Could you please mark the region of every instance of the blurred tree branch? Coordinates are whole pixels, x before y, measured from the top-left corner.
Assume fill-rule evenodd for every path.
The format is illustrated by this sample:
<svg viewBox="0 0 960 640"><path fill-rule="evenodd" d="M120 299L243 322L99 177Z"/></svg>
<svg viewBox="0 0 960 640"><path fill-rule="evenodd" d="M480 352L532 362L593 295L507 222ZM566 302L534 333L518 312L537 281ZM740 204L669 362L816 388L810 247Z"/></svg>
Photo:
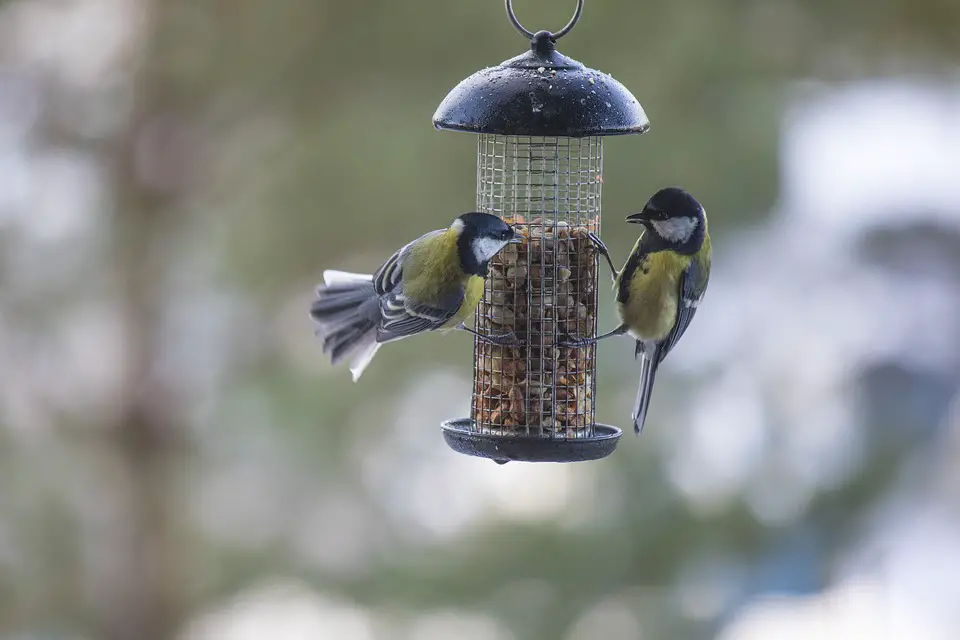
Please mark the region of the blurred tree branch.
<svg viewBox="0 0 960 640"><path fill-rule="evenodd" d="M185 4L178 1L144 0L149 18L143 25L142 52L133 71L134 108L127 129L110 145L114 210L113 224L114 274L122 317L124 372L116 423L104 432L116 460L118 485L110 489L127 520L119 532L114 553L118 565L102 592L109 595L101 605L102 633L108 640L165 640L174 636L185 615L187 585L184 554L190 547L183 541L185 501L185 432L177 401L155 370L164 346L160 328L164 313L163 282L171 257L171 234L183 221L176 213L189 190L195 164L190 145L182 144L188 124L176 80L163 64L165 40L178 9Z"/></svg>

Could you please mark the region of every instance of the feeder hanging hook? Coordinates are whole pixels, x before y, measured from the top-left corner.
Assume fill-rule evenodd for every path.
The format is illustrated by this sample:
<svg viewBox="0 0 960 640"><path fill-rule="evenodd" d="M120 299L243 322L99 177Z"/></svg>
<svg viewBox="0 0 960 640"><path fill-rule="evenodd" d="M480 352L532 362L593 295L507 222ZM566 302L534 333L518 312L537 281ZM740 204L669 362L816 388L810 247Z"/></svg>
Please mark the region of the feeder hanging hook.
<svg viewBox="0 0 960 640"><path fill-rule="evenodd" d="M580 19L582 12L584 0L577 0L577 5L575 13L569 22L560 31L550 34L550 40L555 43L558 39L567 34ZM505 0L506 9L510 22L521 34L530 39L534 38L536 34L524 28L517 18L513 10L512 4L512 0Z"/></svg>

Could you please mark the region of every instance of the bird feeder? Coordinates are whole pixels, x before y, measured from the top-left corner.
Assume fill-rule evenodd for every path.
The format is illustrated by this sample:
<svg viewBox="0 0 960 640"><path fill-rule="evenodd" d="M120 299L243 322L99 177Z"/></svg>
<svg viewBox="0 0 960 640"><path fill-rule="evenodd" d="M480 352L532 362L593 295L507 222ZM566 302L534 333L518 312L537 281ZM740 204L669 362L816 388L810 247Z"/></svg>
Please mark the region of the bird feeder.
<svg viewBox="0 0 960 640"><path fill-rule="evenodd" d="M484 294L476 315L476 331L485 334L515 333L519 346L503 346L475 338L471 416L443 423L444 440L457 452L497 460L569 462L598 459L612 453L622 433L617 427L595 423L596 373L596 345L573 349L561 345L565 340L597 335L598 258L589 234L600 235L603 136L645 133L650 124L638 100L621 84L607 74L589 68L555 50L557 40L568 33L581 17L583 0L578 0L575 16L558 33L527 31L517 20L510 0L505 0L509 21L531 42L530 51L467 77L447 95L432 118L435 128L478 134L476 209L502 217L522 234L524 242L507 246L490 264Z"/></svg>

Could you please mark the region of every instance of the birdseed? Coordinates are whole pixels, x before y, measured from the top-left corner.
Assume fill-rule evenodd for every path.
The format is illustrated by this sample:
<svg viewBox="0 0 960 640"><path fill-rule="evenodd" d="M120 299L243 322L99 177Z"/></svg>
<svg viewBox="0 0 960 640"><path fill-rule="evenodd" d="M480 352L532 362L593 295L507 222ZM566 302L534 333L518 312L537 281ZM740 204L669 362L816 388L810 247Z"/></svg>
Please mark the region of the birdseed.
<svg viewBox="0 0 960 640"><path fill-rule="evenodd" d="M595 334L596 327L597 295L597 255L587 227L534 219L528 223L519 218L509 221L523 237L523 243L509 245L491 261L483 299L477 311L477 331L493 335L513 332L522 345L508 347L477 341L475 348L475 372L472 417L482 432L547 434L565 437L583 437L594 423L595 347L577 348L560 347L558 342Z"/></svg>

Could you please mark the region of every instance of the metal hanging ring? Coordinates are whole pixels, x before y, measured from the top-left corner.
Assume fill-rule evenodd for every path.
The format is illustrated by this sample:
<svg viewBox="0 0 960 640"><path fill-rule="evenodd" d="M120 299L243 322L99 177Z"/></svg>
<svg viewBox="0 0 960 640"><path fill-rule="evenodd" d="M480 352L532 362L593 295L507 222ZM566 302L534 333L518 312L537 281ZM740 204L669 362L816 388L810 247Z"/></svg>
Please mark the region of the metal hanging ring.
<svg viewBox="0 0 960 640"><path fill-rule="evenodd" d="M575 13L569 22L560 30L552 34L551 40L555 41L567 34L580 19L582 12L584 0L577 0L577 5ZM512 25L523 35L528 38L533 39L535 34L524 28L515 15L512 5L512 0L505 0L507 14Z"/></svg>

